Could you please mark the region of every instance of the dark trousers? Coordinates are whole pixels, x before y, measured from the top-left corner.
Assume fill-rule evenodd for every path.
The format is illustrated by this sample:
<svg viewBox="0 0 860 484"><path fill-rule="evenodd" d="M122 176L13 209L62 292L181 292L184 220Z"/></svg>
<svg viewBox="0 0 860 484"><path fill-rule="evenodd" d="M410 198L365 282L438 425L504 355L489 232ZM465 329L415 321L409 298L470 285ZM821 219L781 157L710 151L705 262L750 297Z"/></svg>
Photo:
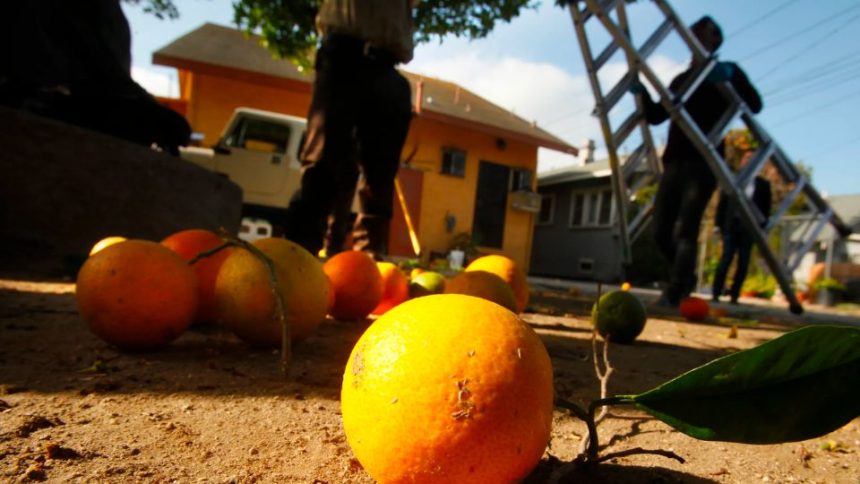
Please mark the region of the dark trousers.
<svg viewBox="0 0 860 484"><path fill-rule="evenodd" d="M350 208L357 189L361 209L353 226L354 248L381 254L386 253L389 223L393 213L393 185L411 118L411 99L409 82L395 69L395 61L384 52L366 48L360 40L348 37L326 37L316 57L316 72L305 143L300 156L303 164L300 190L292 198L286 214L284 236L316 254L322 246L325 237L327 249L332 253L340 251L349 229Z"/></svg>
<svg viewBox="0 0 860 484"><path fill-rule="evenodd" d="M704 162L694 160L690 161L666 163L655 199L653 219L653 227L656 244L670 265L670 278L665 294L669 302L677 304L680 300L691 292L696 283L695 269L699 228L704 211L716 185L714 176Z"/></svg>
<svg viewBox="0 0 860 484"><path fill-rule="evenodd" d="M737 253L737 262L730 291L730 297L733 302L737 301L745 278L748 270L753 242L752 238L742 228L732 230L728 230L722 234L723 251L717 268L715 273L713 285L713 297L717 298L722 294L729 266Z"/></svg>

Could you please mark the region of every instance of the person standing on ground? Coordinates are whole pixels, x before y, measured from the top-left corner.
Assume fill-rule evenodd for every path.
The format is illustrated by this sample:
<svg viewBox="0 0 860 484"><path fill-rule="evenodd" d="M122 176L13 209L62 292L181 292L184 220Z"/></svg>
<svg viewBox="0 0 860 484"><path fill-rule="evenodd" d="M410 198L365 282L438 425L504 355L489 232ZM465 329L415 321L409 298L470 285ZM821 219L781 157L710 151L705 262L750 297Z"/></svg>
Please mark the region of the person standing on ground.
<svg viewBox="0 0 860 484"><path fill-rule="evenodd" d="M714 276L712 296L712 301L717 302L722 294L729 266L737 253L737 262L730 291L730 300L732 304L737 304L741 289L747 273L753 244L753 238L743 226L739 216L739 208L729 199L728 195L721 191L715 221L722 237L722 254ZM754 205L764 217L763 227L770 215L771 203L771 183L758 175L745 189L745 195L753 201ZM747 151L741 159L738 170L746 166L753 155L753 151Z"/></svg>
<svg viewBox="0 0 860 484"><path fill-rule="evenodd" d="M656 244L670 265L669 281L660 299L661 304L674 307L696 287L695 267L699 226L706 206L716 186L716 180L704 158L680 127L674 121L670 126L666 148L662 159L664 171L657 192L654 205L653 227ZM708 133L732 104L718 90L720 82L729 82L753 112L758 113L762 107L761 98L741 68L730 62L720 62L697 88L684 106L703 133ZM721 28L711 17L705 16L689 27L706 52L713 54L723 42ZM658 125L670 117L663 105L653 101L638 81L631 90L643 98L647 122ZM703 68L694 61L689 68L672 80L669 89L672 93L679 93L688 80Z"/></svg>
<svg viewBox="0 0 860 484"><path fill-rule="evenodd" d="M316 20L322 41L316 56L312 99L308 115L308 131L300 156L303 165L301 187L292 198L285 217L285 237L316 254L326 241L328 256L340 251L349 229L347 221L354 192L358 192L360 211L353 226L353 249L366 251L377 257L386 254L390 220L393 213L393 187L412 114L410 84L396 69L397 64L410 62L413 54L413 34L412 5L410 0L324 0L321 5Z"/></svg>

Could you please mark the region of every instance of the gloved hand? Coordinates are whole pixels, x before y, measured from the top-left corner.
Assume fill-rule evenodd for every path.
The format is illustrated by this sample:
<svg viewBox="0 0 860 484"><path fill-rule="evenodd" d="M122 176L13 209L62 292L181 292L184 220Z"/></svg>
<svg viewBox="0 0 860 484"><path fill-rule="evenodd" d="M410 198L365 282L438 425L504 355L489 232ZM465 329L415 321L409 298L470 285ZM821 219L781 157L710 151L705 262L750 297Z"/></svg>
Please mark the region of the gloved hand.
<svg viewBox="0 0 860 484"><path fill-rule="evenodd" d="M707 77L708 81L713 83L727 81L731 79L735 70L735 65L730 62L718 62L714 68L709 73Z"/></svg>
<svg viewBox="0 0 860 484"><path fill-rule="evenodd" d="M645 86L638 79L634 80L629 89L629 92L634 95L647 94L647 90Z"/></svg>

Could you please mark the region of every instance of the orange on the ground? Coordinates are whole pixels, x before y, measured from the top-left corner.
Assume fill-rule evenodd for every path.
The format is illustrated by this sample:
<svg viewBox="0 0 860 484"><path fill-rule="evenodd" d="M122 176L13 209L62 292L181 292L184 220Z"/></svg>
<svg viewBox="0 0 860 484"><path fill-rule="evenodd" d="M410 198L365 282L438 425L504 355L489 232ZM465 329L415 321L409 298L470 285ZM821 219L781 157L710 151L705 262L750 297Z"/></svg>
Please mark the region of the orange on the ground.
<svg viewBox="0 0 860 484"><path fill-rule="evenodd" d="M157 243L143 240L126 240L107 247L88 258L79 271L76 283L76 299L81 317L98 337L123 349L151 349L165 345L183 333L193 321L198 302L197 278L185 261L171 250Z"/></svg>
<svg viewBox="0 0 860 484"><path fill-rule="evenodd" d="M127 240L127 238L122 236L110 236L104 238L100 240L95 244L94 244L89 253L89 256L91 256L111 245Z"/></svg>
<svg viewBox="0 0 860 484"><path fill-rule="evenodd" d="M223 263L216 279L215 292L218 320L251 345L267 347L280 347L282 340L282 326L277 318L275 301L268 271L265 264L248 250L236 248ZM279 291L284 304L285 318L291 329L291 341L299 341L309 336L325 318L329 297L330 287L319 260L304 248L288 240L280 238L260 238L251 243L273 262Z"/></svg>
<svg viewBox="0 0 860 484"><path fill-rule="evenodd" d="M497 275L510 285L516 300L516 312L523 312L528 302L529 296L529 287L524 273L512 259L502 255L488 255L479 258L470 263L465 271L486 271Z"/></svg>
<svg viewBox="0 0 860 484"><path fill-rule="evenodd" d="M392 308L405 301L409 298L409 282L397 265L390 262L376 262L383 282L383 295L381 300L377 306L372 310L371 314L378 315L383 314Z"/></svg>
<svg viewBox="0 0 860 484"><path fill-rule="evenodd" d="M703 299L693 296L685 297L680 303L679 310L680 315L690 321L702 321L706 319L710 312L710 306L708 302Z"/></svg>
<svg viewBox="0 0 860 484"><path fill-rule="evenodd" d="M512 311L518 311L518 305L514 294L510 286L496 274L490 272L477 270L462 272L444 283L444 293L449 294L461 294L474 296L486 299L502 306Z"/></svg>
<svg viewBox="0 0 860 484"><path fill-rule="evenodd" d="M373 311L383 298L383 280L375 261L366 253L359 251L345 251L337 254L325 262L323 268L331 283L335 293L333 306L330 311L331 316L339 320L356 320L363 319Z"/></svg>
<svg viewBox="0 0 860 484"><path fill-rule="evenodd" d="M230 254L232 248L225 248L210 256L200 259L191 266L198 279L199 299L196 321L210 323L216 322L216 309L214 293L215 283L219 269ZM172 234L161 241L161 244L171 249L181 256L184 260L189 261L202 252L211 250L223 244L223 239L212 231L201 229L189 229Z"/></svg>
<svg viewBox="0 0 860 484"><path fill-rule="evenodd" d="M423 297L405 302L379 318L368 328L353 348L344 373L341 395L341 411L347 440L357 458L370 475L379 482L474 483L514 482L526 476L538 463L549 441L553 412L553 386L552 365L544 345L534 331L512 312L482 299L463 295L446 294Z"/></svg>

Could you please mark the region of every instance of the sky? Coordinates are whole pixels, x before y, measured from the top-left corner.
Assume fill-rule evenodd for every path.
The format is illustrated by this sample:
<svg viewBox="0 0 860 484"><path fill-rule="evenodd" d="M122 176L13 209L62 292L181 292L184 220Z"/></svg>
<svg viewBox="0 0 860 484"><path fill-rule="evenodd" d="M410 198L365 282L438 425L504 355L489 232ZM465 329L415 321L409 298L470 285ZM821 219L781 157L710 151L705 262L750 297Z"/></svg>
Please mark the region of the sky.
<svg viewBox="0 0 860 484"><path fill-rule="evenodd" d="M855 0L677 0L671 6L688 25L706 13L722 25L725 41L718 53L721 60L736 61L759 90L765 105L757 119L791 158L812 168L814 186L824 195L860 194L860 3ZM595 139L598 157L605 155L598 119L591 116L594 100L570 14L550 0L543 0L536 9L524 11L509 23L500 24L486 39L473 40L451 37L416 46L414 59L403 69L458 84L536 124L574 146L582 146L587 138ZM132 30L132 76L153 94L177 96L178 92L175 69L151 65L151 53L206 22L232 26L231 0L177 0L181 18L160 20L143 12L141 7L122 3ZM676 37L669 37L648 61L665 83L689 64L689 52ZM652 1L640 0L627 6L634 43L642 43L663 19ZM539 150L538 172L578 163L574 157L543 149ZM605 91L627 70L623 56L617 54L599 74ZM592 19L588 38L598 53L609 37ZM668 123L652 128L656 142L665 141ZM620 151L633 151L633 140ZM627 105L621 104L615 111L622 112Z"/></svg>

